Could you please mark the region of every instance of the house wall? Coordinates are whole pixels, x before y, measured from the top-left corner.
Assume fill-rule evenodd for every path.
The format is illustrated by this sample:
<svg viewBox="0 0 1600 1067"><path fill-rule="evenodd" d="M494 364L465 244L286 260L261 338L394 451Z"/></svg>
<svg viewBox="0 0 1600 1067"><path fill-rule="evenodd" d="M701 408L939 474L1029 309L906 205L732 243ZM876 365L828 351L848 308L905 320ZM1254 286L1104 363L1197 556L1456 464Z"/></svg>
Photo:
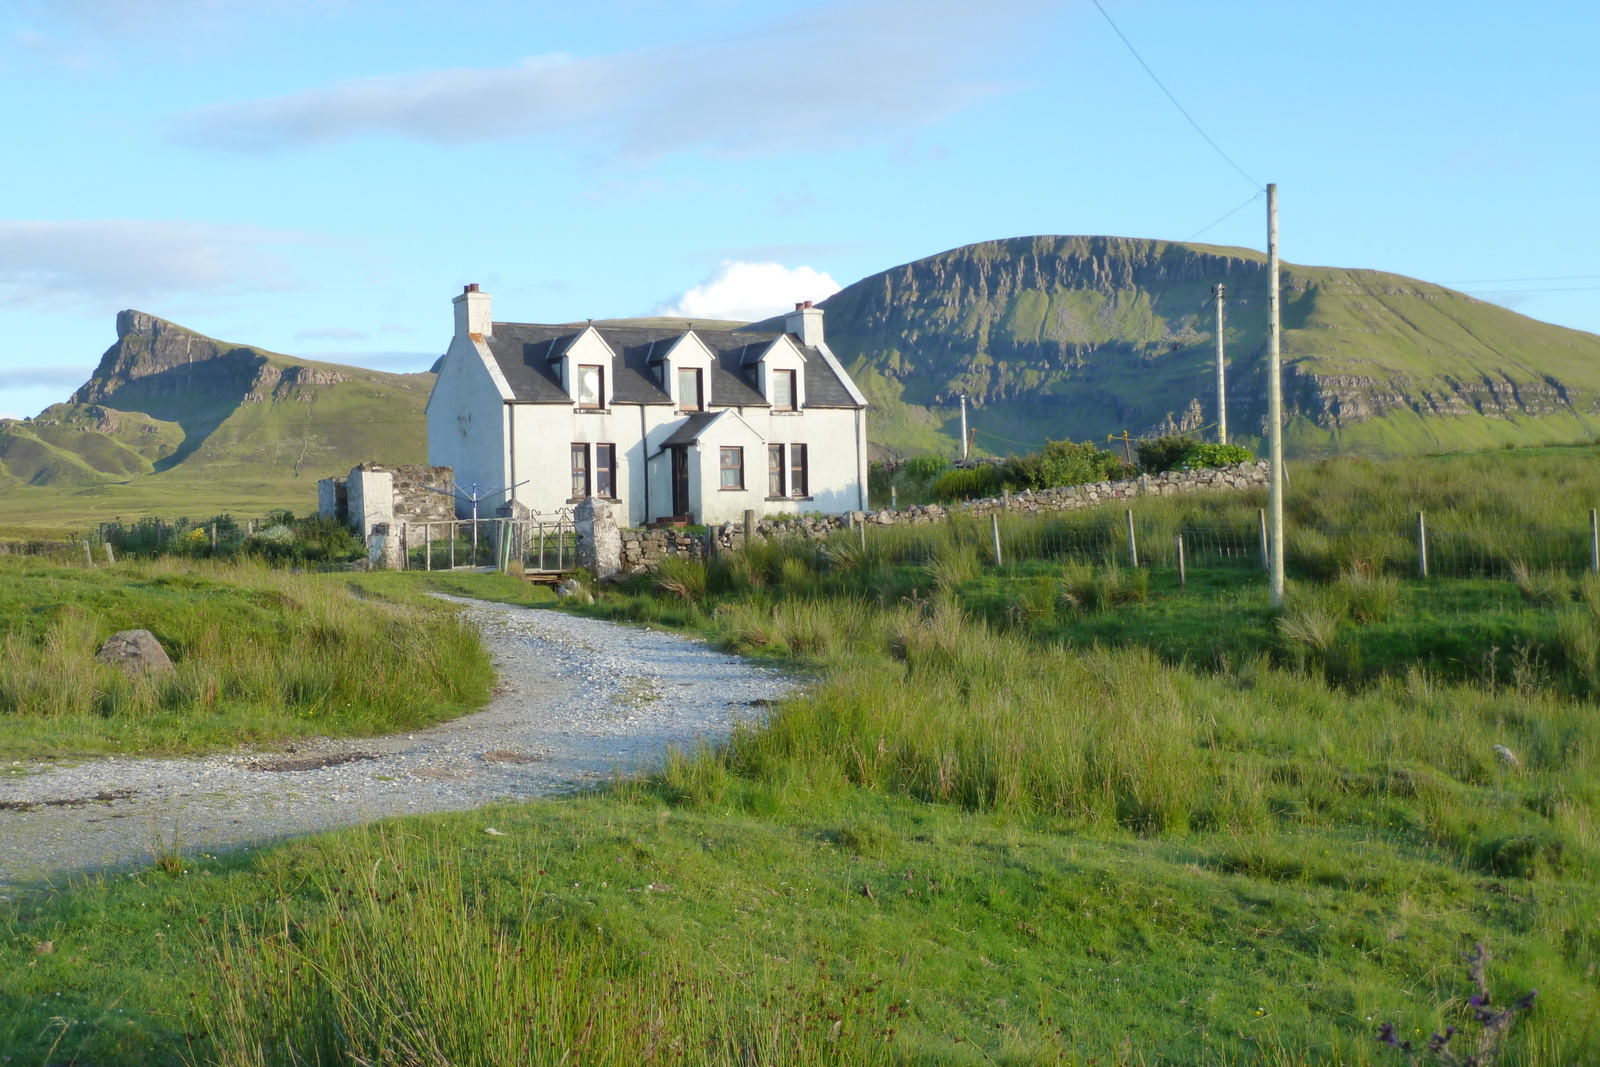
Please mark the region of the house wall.
<svg viewBox="0 0 1600 1067"><path fill-rule="evenodd" d="M690 452L690 498L701 502L695 516L700 523L740 519L747 508L761 516L814 511L833 513L865 507L865 444L857 455L857 410L812 408L795 415L754 407L735 409L755 438L739 428L739 420L721 419ZM575 442L616 444L618 453L616 518L620 526L635 526L672 514L670 458L660 446L688 418L665 405L616 405L601 412L581 412L561 404L510 404L512 459L507 479L524 483L514 492L518 503L544 515L572 506L570 448ZM808 499L767 500L767 443L808 445L810 494ZM745 447L746 489L742 492L720 491L720 447L725 444ZM648 480L641 464L649 456Z"/></svg>
<svg viewBox="0 0 1600 1067"><path fill-rule="evenodd" d="M468 337L458 335L452 340L426 408L429 464L453 467L456 484L466 491L475 483L481 490L498 490L508 484L506 449L507 416L504 401L511 393L496 370L491 370L492 358ZM505 496L492 492L480 501L478 514L492 516ZM455 508L458 517L471 517L471 503L457 497Z"/></svg>

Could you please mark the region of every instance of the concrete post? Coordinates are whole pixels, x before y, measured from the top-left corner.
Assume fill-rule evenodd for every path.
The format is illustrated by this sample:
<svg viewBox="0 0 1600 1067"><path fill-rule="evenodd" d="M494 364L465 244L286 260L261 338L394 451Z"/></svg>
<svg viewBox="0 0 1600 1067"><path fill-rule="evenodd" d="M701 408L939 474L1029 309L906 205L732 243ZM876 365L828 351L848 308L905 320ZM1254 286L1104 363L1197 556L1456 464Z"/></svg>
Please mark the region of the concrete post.
<svg viewBox="0 0 1600 1067"><path fill-rule="evenodd" d="M621 539L609 502L591 496L579 503L573 511L577 535L577 566L588 568L598 582L609 581L621 572Z"/></svg>

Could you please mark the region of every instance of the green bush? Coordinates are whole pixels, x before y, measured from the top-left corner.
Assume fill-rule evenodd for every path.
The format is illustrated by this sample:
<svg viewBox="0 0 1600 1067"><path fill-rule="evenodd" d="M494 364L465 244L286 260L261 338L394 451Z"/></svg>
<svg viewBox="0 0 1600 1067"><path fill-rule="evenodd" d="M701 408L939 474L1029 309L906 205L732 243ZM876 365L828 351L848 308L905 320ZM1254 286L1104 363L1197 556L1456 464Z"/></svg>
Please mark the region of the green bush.
<svg viewBox="0 0 1600 1067"><path fill-rule="evenodd" d="M1001 468L992 464L985 463L974 467L951 469L939 477L933 487L934 494L940 501L949 502L979 498L996 495L1004 487Z"/></svg>
<svg viewBox="0 0 1600 1067"><path fill-rule="evenodd" d="M943 457L932 453L912 457L904 463L903 469L908 480L917 483L925 483L933 480L950 468L950 462Z"/></svg>
<svg viewBox="0 0 1600 1067"><path fill-rule="evenodd" d="M1199 444L1186 437L1172 435L1139 442L1136 451L1140 468L1149 473L1161 473L1177 467Z"/></svg>
<svg viewBox="0 0 1600 1067"><path fill-rule="evenodd" d="M1192 446L1177 465L1178 470L1192 470L1227 467L1255 461L1255 456L1251 451L1241 446L1212 443L1200 443Z"/></svg>

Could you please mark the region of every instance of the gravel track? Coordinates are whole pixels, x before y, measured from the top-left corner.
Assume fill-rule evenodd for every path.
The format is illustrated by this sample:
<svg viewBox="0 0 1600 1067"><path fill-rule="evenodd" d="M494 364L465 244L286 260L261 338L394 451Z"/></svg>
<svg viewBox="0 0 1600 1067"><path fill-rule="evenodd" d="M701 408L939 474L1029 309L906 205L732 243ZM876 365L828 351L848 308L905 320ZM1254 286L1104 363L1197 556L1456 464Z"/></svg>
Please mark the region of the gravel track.
<svg viewBox="0 0 1600 1067"><path fill-rule="evenodd" d="M463 607L465 617L478 626L496 667L498 686L486 709L431 728L378 738L304 740L283 751L229 753L186 759L113 758L39 768L32 773L0 779L0 895L11 884L95 868L150 862L153 847L176 839L185 852L220 850L402 814L462 810L497 801L531 798L566 791L657 761L667 747L726 737L736 719L750 717L794 686L790 677L672 633L545 611L444 596Z"/></svg>

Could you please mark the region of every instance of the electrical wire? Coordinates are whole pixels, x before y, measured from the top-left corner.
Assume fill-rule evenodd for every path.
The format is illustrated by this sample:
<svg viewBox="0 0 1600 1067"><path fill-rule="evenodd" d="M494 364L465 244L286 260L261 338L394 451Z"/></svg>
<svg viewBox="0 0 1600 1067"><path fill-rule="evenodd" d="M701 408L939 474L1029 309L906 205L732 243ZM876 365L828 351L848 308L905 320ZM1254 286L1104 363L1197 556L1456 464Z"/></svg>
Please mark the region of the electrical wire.
<svg viewBox="0 0 1600 1067"><path fill-rule="evenodd" d="M1093 0L1095 5L1107 22L1151 78L1191 125L1216 152L1223 159L1255 187L1259 189L1263 186L1235 163L1204 130L1160 80L1105 10L1099 0Z"/></svg>
<svg viewBox="0 0 1600 1067"><path fill-rule="evenodd" d="M1264 191L1258 191L1255 195L1227 213L1201 229L1189 237L1184 239L1184 244L1198 237L1261 198L1265 195Z"/></svg>

